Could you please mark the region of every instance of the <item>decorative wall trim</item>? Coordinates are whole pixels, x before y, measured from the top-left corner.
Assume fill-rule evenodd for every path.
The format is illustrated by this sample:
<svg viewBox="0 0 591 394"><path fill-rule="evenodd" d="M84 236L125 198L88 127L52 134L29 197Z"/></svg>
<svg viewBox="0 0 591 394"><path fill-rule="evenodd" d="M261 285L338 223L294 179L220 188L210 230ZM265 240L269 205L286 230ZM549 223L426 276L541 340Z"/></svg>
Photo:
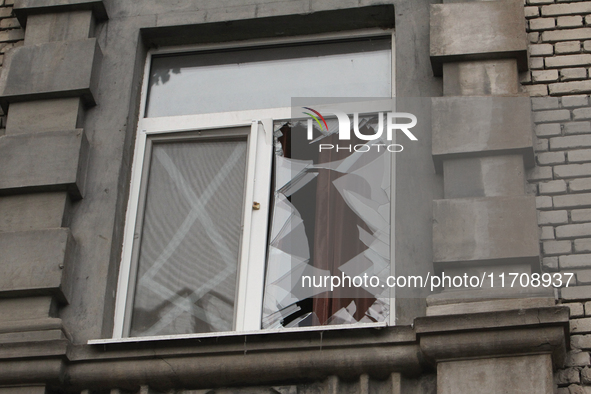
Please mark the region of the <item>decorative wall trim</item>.
<svg viewBox="0 0 591 394"><path fill-rule="evenodd" d="M103 0L15 0L13 11L22 26L25 28L28 16L37 14L63 12L85 10L92 10L94 15L97 20L105 20L109 18Z"/></svg>

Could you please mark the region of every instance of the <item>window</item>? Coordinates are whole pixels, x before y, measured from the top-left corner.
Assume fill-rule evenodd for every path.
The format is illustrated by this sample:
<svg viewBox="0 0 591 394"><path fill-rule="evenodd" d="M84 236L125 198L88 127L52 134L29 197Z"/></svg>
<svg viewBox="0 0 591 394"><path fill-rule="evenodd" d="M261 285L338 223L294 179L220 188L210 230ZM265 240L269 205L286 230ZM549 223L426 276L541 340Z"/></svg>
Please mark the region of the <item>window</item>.
<svg viewBox="0 0 591 394"><path fill-rule="evenodd" d="M302 274L339 273L347 262L360 262L389 274L390 155L316 152L317 146L303 139L311 121L292 115L292 97L391 97L393 89L392 34L376 31L344 35L210 47L153 51L149 55L143 90L142 113L138 127L115 316L114 338L229 332L361 322L387 321L389 312L388 297L380 298L357 289L339 295L297 285ZM324 128L315 129L324 142L334 139L337 121L328 118ZM370 133L379 123L376 115L363 115L358 123ZM355 237L335 234L336 229L355 233ZM375 214L382 218L378 225Z"/></svg>

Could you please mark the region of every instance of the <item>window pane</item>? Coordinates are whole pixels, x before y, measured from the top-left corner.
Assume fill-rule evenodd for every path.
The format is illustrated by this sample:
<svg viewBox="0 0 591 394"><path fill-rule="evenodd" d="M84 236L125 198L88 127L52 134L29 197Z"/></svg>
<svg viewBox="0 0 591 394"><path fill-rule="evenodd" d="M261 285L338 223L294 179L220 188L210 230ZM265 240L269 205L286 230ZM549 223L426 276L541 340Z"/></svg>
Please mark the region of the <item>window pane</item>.
<svg viewBox="0 0 591 394"><path fill-rule="evenodd" d="M141 336L209 332L232 330L234 325L234 309L241 228L247 147L245 139L201 140L153 143L138 261L138 267L130 335Z"/></svg>
<svg viewBox="0 0 591 394"><path fill-rule="evenodd" d="M280 122L275 125L276 146L274 172L275 187L272 222L270 232L262 324L262 328L296 327L338 324L384 322L389 318L389 291L385 281L390 274L390 184L392 155L384 148L376 149L376 144L387 145L385 140L364 141L352 139L351 144L357 146L358 150L325 150L319 152L318 145L307 140L306 121L291 123ZM328 131L319 143L338 145L338 123L336 119L327 119ZM374 134L379 125L377 115L359 118L361 132L367 135ZM322 279L329 276L338 277L342 285L329 281L326 287ZM354 277L375 279L358 286ZM345 277L351 278L352 282L346 282ZM303 282L304 276L311 279ZM336 286L331 292L331 283Z"/></svg>
<svg viewBox="0 0 591 394"><path fill-rule="evenodd" d="M154 117L210 113L241 110L284 107L290 107L292 97L391 97L391 39L387 37L350 41L222 51L170 56L153 57L146 117Z"/></svg>

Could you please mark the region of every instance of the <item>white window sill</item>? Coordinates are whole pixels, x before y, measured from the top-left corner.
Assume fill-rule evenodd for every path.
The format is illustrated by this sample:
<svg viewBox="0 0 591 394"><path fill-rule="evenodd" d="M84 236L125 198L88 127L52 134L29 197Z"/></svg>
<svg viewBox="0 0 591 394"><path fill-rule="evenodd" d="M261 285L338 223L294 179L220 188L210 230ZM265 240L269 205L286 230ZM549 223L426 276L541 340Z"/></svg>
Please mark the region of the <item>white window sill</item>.
<svg viewBox="0 0 591 394"><path fill-rule="evenodd" d="M350 329L369 328L383 328L389 326L385 321L378 323L366 323L348 324L324 326L302 327L271 329L241 332L231 331L211 333L205 333L170 335L119 338L97 339L87 341L87 345L100 345L160 341L186 339L210 338L229 337L236 337L249 335L270 334L293 332L319 332Z"/></svg>

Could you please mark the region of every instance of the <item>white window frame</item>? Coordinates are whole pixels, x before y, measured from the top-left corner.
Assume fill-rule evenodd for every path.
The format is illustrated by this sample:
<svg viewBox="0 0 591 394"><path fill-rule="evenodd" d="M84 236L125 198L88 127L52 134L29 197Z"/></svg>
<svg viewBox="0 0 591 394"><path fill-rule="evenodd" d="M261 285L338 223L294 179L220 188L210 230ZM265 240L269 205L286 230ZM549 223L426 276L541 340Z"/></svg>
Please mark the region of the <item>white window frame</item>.
<svg viewBox="0 0 591 394"><path fill-rule="evenodd" d="M228 43L153 49L148 52L143 79L138 126L132 166L130 193L126 211L123 245L116 298L114 326L112 339L88 341L93 344L193 337L223 336L249 333L274 332L279 330L261 330L261 324L267 244L268 220L270 208L273 143L273 120L291 119L291 107L275 108L153 118L145 118L150 72L153 55L176 54L231 48L245 48L255 46L298 43L313 43L318 41L337 40L381 36L391 36L392 48L391 73L392 97L395 97L395 39L393 30L369 29L348 32L301 36L289 38L254 40ZM239 261L237 299L234 331L147 337L124 337L126 316L130 309L130 281L132 266L132 254L137 220L147 143L150 136L189 131L202 131L248 126L252 129L248 138L247 172L245 182L245 189L242 242ZM339 329L363 326L384 326L388 323L368 323L340 326L282 329L291 331ZM394 215L395 193L391 193L391 242L394 242ZM394 325L394 298L391 296L389 325ZM368 103L368 113L384 109L375 107L380 103ZM395 159L392 163L392 185L395 185ZM391 246L391 271L394 275L394 254ZM250 209L255 201L261 204L259 210Z"/></svg>

